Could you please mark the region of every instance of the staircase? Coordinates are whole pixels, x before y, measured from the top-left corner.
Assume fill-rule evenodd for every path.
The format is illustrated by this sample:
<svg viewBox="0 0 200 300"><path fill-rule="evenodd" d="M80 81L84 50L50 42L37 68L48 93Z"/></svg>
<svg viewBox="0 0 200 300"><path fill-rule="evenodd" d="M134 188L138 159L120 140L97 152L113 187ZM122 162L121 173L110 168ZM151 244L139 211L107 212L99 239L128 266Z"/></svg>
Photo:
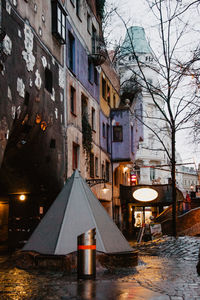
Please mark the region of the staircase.
<svg viewBox="0 0 200 300"><path fill-rule="evenodd" d="M195 199L195 201L192 201L191 206L191 210L183 214L182 215L180 211L178 211L178 205L177 208L177 235L189 235L191 236L200 235L200 199ZM172 207L170 206L164 211L156 218L156 222L157 222L161 223L162 227L162 231L164 235L165 234L171 235L172 233Z"/></svg>

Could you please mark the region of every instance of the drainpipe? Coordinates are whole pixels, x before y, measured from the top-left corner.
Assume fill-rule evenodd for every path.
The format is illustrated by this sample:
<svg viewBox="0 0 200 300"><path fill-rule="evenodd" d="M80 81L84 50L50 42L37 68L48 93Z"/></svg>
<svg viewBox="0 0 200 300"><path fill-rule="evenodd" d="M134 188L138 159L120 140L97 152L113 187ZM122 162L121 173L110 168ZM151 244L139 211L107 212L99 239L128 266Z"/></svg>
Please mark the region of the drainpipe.
<svg viewBox="0 0 200 300"><path fill-rule="evenodd" d="M111 175L112 189L111 197L112 205L112 217L113 221L115 221L114 219L115 215L114 212L115 214L114 209L114 202L113 195L114 191L113 182L113 168L112 153L113 149L112 148L112 133L113 129L112 131L113 121L112 123L113 119L112 112L109 113L111 113L110 122L110 128L111 132L110 134L111 142L110 140L111 144L111 169L112 177Z"/></svg>
<svg viewBox="0 0 200 300"><path fill-rule="evenodd" d="M63 146L63 153L64 161L63 165L64 171L63 169L63 174L65 174L64 183L65 183L68 174L67 173L67 161L68 156L67 149L67 143L66 139L67 135L66 133L67 127L67 98L66 100L67 94L67 85L66 80L67 82L66 62L66 44L64 44L64 53L63 57L64 71L64 90L63 97L64 97L63 101L64 105L64 117L63 115L64 121L63 119L64 124L64 128L63 137L64 141Z"/></svg>
<svg viewBox="0 0 200 300"><path fill-rule="evenodd" d="M64 82L63 101L63 107L64 111L63 118L63 134L62 132L63 140L63 170L62 174L66 176L63 179L64 183L64 185L68 175L67 172L68 157L67 146L67 139L66 141L67 135L66 131L67 129L67 78L66 65L67 45L66 47L67 40L66 42L63 46L63 59L64 77ZM67 30L67 27L66 28Z"/></svg>

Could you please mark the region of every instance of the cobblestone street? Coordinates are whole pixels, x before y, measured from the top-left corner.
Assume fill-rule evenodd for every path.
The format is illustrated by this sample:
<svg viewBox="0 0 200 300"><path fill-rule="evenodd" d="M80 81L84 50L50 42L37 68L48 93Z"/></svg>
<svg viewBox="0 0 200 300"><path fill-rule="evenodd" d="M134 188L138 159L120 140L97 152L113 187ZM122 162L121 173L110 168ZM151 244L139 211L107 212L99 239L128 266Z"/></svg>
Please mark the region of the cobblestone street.
<svg viewBox="0 0 200 300"><path fill-rule="evenodd" d="M98 270L96 281L89 280L85 281L80 280L76 281L76 273L70 276L60 272L32 270L29 271L20 269L14 266L13 262L9 261L7 256L1 256L0 263L0 299L11 299L15 300L26 299L51 299L55 300L59 299L66 300L73 299L122 300L126 299L171 300L200 300L200 278L196 271L196 266L198 259L198 253L200 245L200 238L186 237L181 237L176 240L168 237L152 242L142 243L139 245L132 243L133 247L138 249L139 253L139 263L136 269L121 269L111 273L104 270Z"/></svg>

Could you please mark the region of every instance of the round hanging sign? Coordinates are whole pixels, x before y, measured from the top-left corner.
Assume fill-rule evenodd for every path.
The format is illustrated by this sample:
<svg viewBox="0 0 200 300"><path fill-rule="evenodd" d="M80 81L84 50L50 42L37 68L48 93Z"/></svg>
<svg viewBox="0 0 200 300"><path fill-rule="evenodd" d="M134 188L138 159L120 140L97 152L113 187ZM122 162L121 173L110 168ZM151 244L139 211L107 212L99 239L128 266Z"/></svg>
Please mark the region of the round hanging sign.
<svg viewBox="0 0 200 300"><path fill-rule="evenodd" d="M133 192L133 196L136 200L145 202L152 201L156 199L158 195L158 192L155 190L151 188L140 188Z"/></svg>

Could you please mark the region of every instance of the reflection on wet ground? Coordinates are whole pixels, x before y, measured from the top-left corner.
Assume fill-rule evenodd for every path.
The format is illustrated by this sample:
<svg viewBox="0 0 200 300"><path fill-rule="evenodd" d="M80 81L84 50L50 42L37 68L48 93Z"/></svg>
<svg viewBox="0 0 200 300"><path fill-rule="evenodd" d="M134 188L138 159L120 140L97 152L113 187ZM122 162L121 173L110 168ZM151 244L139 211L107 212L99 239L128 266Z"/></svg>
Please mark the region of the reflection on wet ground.
<svg viewBox="0 0 200 300"><path fill-rule="evenodd" d="M140 258L139 264L136 268L124 269L119 269L113 273L101 270L97 272L96 280L77 281L76 274L68 275L63 272L58 272L39 270L24 270L17 268L10 263L6 256L0 256L0 300L8 299L15 300L28 299L42 300L44 299L51 300L63 299L61 300L74 299L84 300L93 299L102 300L147 299L152 300L156 299L169 300L176 296L177 299L200 300L200 277L196 272L196 265L200 240L193 239L183 240L180 243L176 241L165 242L155 245L141 245ZM156 298L161 296L163 298Z"/></svg>

